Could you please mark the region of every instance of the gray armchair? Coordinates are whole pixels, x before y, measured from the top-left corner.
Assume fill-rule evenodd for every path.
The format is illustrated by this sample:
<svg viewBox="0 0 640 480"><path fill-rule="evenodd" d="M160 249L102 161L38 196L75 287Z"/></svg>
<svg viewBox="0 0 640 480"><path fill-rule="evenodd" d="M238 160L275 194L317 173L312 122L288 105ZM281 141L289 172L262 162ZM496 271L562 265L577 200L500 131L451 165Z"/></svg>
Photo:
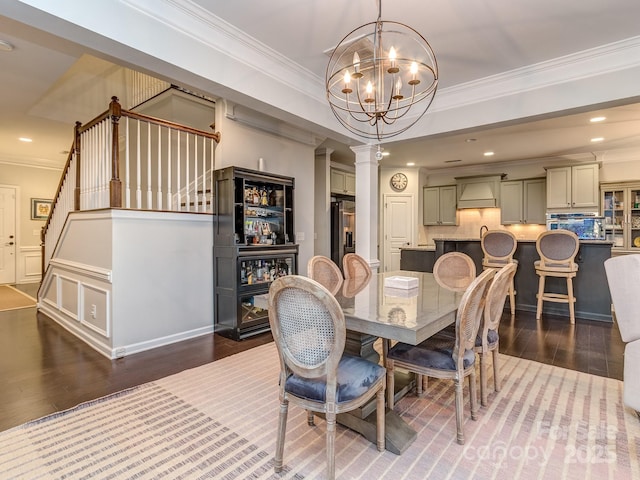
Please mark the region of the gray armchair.
<svg viewBox="0 0 640 480"><path fill-rule="evenodd" d="M615 317L623 340L626 344L624 355L624 392L623 396L625 405L635 410L640 417L640 297L637 292L640 284L640 255L634 254L614 257L606 260L604 264L615 313Z"/></svg>

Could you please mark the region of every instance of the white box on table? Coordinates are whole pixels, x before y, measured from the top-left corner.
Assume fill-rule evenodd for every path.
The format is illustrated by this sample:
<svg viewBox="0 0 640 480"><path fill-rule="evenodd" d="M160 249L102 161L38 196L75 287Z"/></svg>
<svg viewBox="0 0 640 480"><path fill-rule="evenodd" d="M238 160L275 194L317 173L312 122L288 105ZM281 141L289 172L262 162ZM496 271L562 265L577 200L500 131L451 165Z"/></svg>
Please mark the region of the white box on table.
<svg viewBox="0 0 640 480"><path fill-rule="evenodd" d="M398 289L413 289L419 287L419 279L415 277L397 276L393 276L385 278L384 285L386 287Z"/></svg>

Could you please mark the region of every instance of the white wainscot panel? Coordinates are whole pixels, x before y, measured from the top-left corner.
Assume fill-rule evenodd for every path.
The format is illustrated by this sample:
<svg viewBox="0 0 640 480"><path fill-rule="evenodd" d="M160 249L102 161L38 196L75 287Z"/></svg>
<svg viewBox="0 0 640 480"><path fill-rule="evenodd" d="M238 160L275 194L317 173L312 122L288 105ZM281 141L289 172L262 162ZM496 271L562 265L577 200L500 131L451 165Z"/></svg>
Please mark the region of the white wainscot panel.
<svg viewBox="0 0 640 480"><path fill-rule="evenodd" d="M67 315L74 320L78 320L79 282L75 279L59 275L58 276L59 308L61 312Z"/></svg>
<svg viewBox="0 0 640 480"><path fill-rule="evenodd" d="M20 281L26 281L35 282L40 280L42 272L41 253L40 247L33 248L21 248L21 255L23 263L23 277Z"/></svg>
<svg viewBox="0 0 640 480"><path fill-rule="evenodd" d="M107 338L110 338L110 291L91 285L84 283L80 283L81 315L80 320L83 325Z"/></svg>

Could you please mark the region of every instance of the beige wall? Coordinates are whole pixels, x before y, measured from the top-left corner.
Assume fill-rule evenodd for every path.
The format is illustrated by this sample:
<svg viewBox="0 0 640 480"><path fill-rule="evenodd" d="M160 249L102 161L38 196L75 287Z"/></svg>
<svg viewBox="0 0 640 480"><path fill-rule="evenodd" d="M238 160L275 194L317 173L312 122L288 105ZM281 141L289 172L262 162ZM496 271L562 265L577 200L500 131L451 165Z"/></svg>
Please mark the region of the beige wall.
<svg viewBox="0 0 640 480"><path fill-rule="evenodd" d="M31 198L53 199L61 174L61 170L48 168L29 166L21 166L5 163L0 158L0 184L8 186L19 186L19 196L16 200L16 206L19 212L19 216L16 220L16 226L18 238L18 248L29 246L40 246L39 231L44 224L43 220L31 220L30 216L31 204Z"/></svg>

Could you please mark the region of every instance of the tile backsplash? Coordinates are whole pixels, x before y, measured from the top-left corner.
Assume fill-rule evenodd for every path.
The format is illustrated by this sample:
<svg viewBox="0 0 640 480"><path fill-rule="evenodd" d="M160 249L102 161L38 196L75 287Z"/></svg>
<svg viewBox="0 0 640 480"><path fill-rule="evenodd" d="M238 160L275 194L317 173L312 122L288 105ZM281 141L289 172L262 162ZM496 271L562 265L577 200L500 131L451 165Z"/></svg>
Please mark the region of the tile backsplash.
<svg viewBox="0 0 640 480"><path fill-rule="evenodd" d="M425 245L434 245L434 239L439 238L465 238L480 239L480 228L485 224L490 230L499 229L507 229L514 233L518 239L525 240L535 240L539 234L546 230L546 225L501 225L501 210L498 208L484 208L480 209L462 209L457 211L458 219L458 226L422 226L419 244Z"/></svg>

